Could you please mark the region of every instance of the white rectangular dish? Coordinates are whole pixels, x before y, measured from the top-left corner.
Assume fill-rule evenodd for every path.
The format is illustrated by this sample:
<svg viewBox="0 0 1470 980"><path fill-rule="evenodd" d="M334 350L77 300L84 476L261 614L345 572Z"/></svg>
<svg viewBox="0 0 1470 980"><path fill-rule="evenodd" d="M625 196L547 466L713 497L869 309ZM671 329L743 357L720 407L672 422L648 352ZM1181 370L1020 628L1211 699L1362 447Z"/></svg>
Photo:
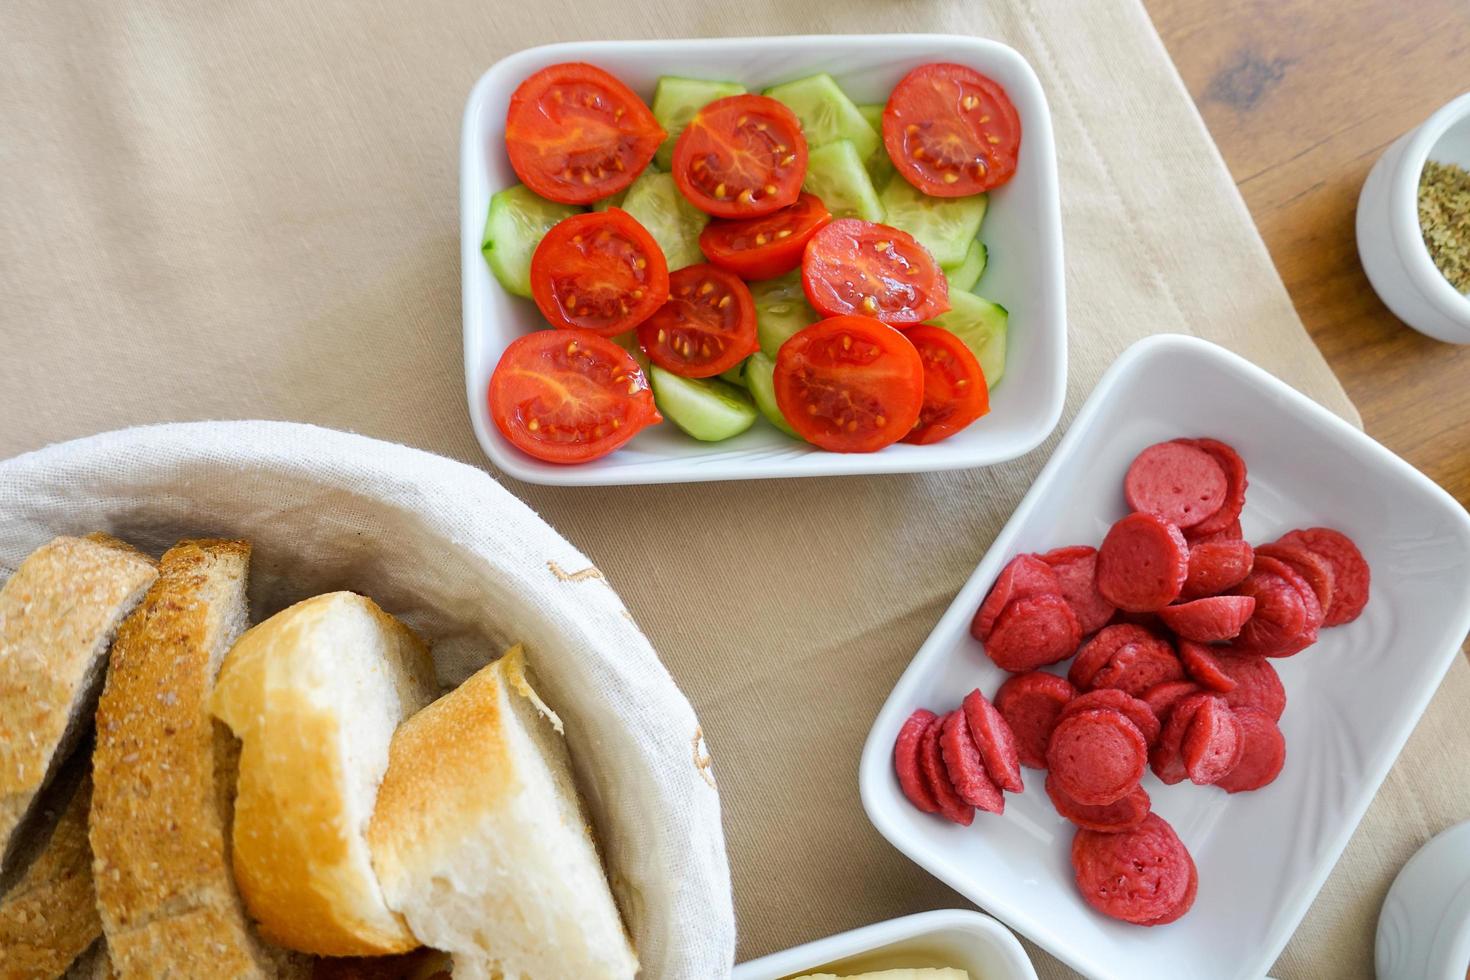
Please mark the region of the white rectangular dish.
<svg viewBox="0 0 1470 980"><path fill-rule="evenodd" d="M965 969L973 980L1036 980L1036 974L1019 941L1005 927L991 917L971 910L945 909L916 914L873 924L805 944L735 966L731 980L774 980L816 972L847 974L899 968L946 967Z"/></svg>
<svg viewBox="0 0 1470 980"><path fill-rule="evenodd" d="M1066 322L1058 180L1050 113L1035 72L1015 50L994 41L947 35L799 36L690 40L578 42L530 48L503 58L481 77L470 94L463 121L461 151L461 244L466 394L474 432L491 462L509 475L535 484L606 485L931 471L989 465L1021 456L1045 440L1061 415L1066 389ZM847 93L862 102L882 102L905 73L926 62L951 61L971 66L1001 83L1019 111L1023 135L1016 176L992 193L982 233L991 258L977 291L1011 312L1007 372L991 394L991 413L946 441L926 446L899 444L871 454L835 454L787 438L762 421L735 439L713 444L697 442L667 423L644 431L622 449L600 460L571 466L542 463L514 449L491 422L486 401L487 382L502 351L515 337L546 326L533 302L510 295L492 278L480 250L490 196L517 181L504 149L504 125L509 96L521 81L544 66L582 60L610 71L648 100L659 75L735 80L753 91L818 72L830 72Z"/></svg>
<svg viewBox="0 0 1470 980"><path fill-rule="evenodd" d="M907 668L874 723L860 766L861 797L873 825L895 846L939 878L1082 973L1110 980L1189 977L1204 980L1259 978L1268 971L1323 884L1470 629L1470 516L1452 497L1387 449L1257 367L1211 343L1167 334L1138 342L1105 375L1007 525ZM1006 561L1018 553L1100 541L1110 524L1125 513L1121 479L1134 456L1149 444L1181 436L1213 436L1234 445L1249 466L1249 493L1242 521L1247 541L1267 540L1296 527L1332 526L1354 538L1373 569L1371 601L1357 622L1324 632L1318 644L1295 657L1274 660L1290 701L1280 724L1288 745L1286 767L1276 782L1258 792L1228 796L1218 789L1144 779L1156 810L1174 826L1199 866L1199 895L1191 912L1172 925L1144 929L1106 919L1090 910L1075 890L1069 857L1072 829L1049 805L1040 771L1024 769L1025 793L1008 798L1004 817L978 813L973 827L960 828L918 811L903 798L892 770L892 745L901 723L918 706L944 711L977 685L989 698L1006 677L967 630L975 610Z"/></svg>

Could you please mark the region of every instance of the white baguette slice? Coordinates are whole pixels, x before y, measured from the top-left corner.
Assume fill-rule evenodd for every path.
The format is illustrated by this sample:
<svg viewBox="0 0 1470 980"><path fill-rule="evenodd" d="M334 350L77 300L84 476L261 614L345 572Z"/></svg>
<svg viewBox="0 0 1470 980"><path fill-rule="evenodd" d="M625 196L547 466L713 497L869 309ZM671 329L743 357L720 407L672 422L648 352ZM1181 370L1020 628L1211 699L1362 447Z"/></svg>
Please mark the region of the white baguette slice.
<svg viewBox="0 0 1470 980"><path fill-rule="evenodd" d="M87 836L87 823L92 793L90 776L84 774L81 779L61 777L52 790L62 789L62 782L71 782L69 798L55 801L62 807L57 822L25 871L0 902L0 978L60 977L101 935L91 868L92 859Z"/></svg>
<svg viewBox="0 0 1470 980"><path fill-rule="evenodd" d="M248 624L247 583L250 546L246 541L182 541L163 555L158 580L118 632L98 710L89 832L99 910L113 968L122 979L200 977L262 978L306 976L309 961L261 943L248 922L230 871L229 834L236 748L229 732L210 717L206 703L226 651Z"/></svg>
<svg viewBox="0 0 1470 980"><path fill-rule="evenodd" d="M390 762L368 835L387 904L404 915L419 940L453 955L455 980L562 980L628 980L639 969L580 805L558 719L539 701L526 676L522 651L519 645L403 724L393 738Z"/></svg>
<svg viewBox="0 0 1470 980"><path fill-rule="evenodd" d="M83 538L59 537L32 553L0 589L0 869L8 865L15 831L89 723L101 685L108 648L120 623L138 603L157 575L153 560L110 536L95 534Z"/></svg>
<svg viewBox="0 0 1470 980"><path fill-rule="evenodd" d="M302 601L252 628L239 639L227 657L211 701L212 710L242 741L233 832L235 880L264 937L282 946L323 956L368 956L408 951L420 945L403 921L384 904L365 836L388 760L390 739L398 725L439 693L428 648L408 627L382 610L372 600L350 592L338 592Z"/></svg>

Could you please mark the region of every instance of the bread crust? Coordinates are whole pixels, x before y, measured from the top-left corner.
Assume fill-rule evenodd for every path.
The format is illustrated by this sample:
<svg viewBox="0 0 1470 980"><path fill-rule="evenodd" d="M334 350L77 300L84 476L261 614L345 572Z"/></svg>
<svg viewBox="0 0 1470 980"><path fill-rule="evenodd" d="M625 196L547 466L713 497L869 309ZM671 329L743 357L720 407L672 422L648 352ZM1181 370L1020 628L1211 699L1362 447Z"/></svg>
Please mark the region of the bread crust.
<svg viewBox="0 0 1470 980"><path fill-rule="evenodd" d="M87 726L95 701L108 647L121 621L136 606L157 575L154 561L117 539L101 533L80 537L58 537L31 554L0 589L0 865L8 854L15 831Z"/></svg>
<svg viewBox="0 0 1470 980"><path fill-rule="evenodd" d="M245 541L182 541L163 556L158 580L119 631L97 716L93 803L89 824L99 909L113 966L119 977L242 977L305 976L306 962L265 946L251 930L231 877L229 834L233 787L234 739L209 716L206 701L225 650L245 624L245 588L251 546Z"/></svg>
<svg viewBox="0 0 1470 980"><path fill-rule="evenodd" d="M0 978L7 980L60 976L101 934L91 870L92 858L87 836L87 822L92 792L90 777L84 777L72 794L43 849L0 903Z"/></svg>
<svg viewBox="0 0 1470 980"><path fill-rule="evenodd" d="M343 616L368 615L387 648L389 676L409 714L438 693L428 648L413 631L367 598L353 593L333 593L302 601L252 629L232 648L210 704L216 716L230 725L243 741L233 837L233 864L237 885L266 940L322 956L371 956L406 952L420 945L403 920L383 904L362 827L355 825L342 791L350 780L343 754L343 705L334 697L323 698L323 682L313 669L318 653L304 647L319 641L317 630L328 629ZM400 720L388 717L389 732Z"/></svg>

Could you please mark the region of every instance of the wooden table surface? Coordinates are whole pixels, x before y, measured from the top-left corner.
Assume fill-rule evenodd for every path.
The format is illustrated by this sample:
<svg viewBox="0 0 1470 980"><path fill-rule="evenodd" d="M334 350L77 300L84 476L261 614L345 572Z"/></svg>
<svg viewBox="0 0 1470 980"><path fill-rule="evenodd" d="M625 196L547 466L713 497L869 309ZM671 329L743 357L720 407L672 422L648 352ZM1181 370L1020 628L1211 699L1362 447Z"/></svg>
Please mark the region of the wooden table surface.
<svg viewBox="0 0 1470 980"><path fill-rule="evenodd" d="M1470 345L1455 346L1428 339L1404 325L1376 297L1358 261L1354 228L1356 200L1369 169L1386 146L1446 102L1470 88L1470 1L1448 0L1144 0L1245 199L1305 325L1359 409L1369 433L1432 477L1464 504L1470 507Z"/></svg>

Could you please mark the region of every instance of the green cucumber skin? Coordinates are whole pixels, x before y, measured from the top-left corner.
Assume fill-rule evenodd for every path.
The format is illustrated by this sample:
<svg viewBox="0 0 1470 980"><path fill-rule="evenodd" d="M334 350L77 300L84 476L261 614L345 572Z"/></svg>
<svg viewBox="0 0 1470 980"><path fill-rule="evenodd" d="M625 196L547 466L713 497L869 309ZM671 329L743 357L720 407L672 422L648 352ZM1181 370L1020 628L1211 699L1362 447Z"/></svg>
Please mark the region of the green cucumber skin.
<svg viewBox="0 0 1470 980"><path fill-rule="evenodd" d="M867 159L865 165L874 187L880 194L895 174L895 170L882 140L882 117L886 107L882 104L867 104L858 106L859 112L880 137L879 145Z"/></svg>
<svg viewBox="0 0 1470 980"><path fill-rule="evenodd" d="M968 292L955 292L950 294L951 309L928 323L948 330L958 336L975 355L985 375L988 388L992 389L1004 377L1008 334L1008 312L1005 307Z"/></svg>
<svg viewBox="0 0 1470 980"><path fill-rule="evenodd" d="M759 352L748 358L745 375L748 389L757 408L761 414L771 425L792 438L801 439L798 434L785 419L776 402L773 377L775 366L775 359L763 352Z"/></svg>
<svg viewBox="0 0 1470 980"><path fill-rule="evenodd" d="M749 395L741 389L717 378L687 379L655 366L649 372L656 405L663 416L688 435L700 441L717 442L732 438L748 430L759 413Z"/></svg>
<svg viewBox="0 0 1470 980"><path fill-rule="evenodd" d="M743 94L747 91L742 85L732 82L684 78L675 76L662 76L657 82L651 108L656 119L667 135L655 155L655 161L661 170L671 170L673 152L679 136L699 109L716 99Z"/></svg>
<svg viewBox="0 0 1470 980"><path fill-rule="evenodd" d="M482 238L482 252L493 275L508 292L526 298L531 298L530 275L531 259L536 247L549 229L565 218L584 211L580 207L552 202L538 196L523 185L517 184L493 194L487 210L486 222Z"/></svg>
<svg viewBox="0 0 1470 980"><path fill-rule="evenodd" d="M988 249L982 241L974 240L967 251L964 261L957 266L943 269L951 291L972 292L983 274L988 260Z"/></svg>
<svg viewBox="0 0 1470 980"><path fill-rule="evenodd" d="M910 234L926 247L939 265L953 267L963 263L971 243L979 233L988 205L988 198L983 194L959 198L939 198L926 195L901 178L888 181L880 197L880 203L884 210L886 223Z"/></svg>
<svg viewBox="0 0 1470 980"><path fill-rule="evenodd" d="M708 215L691 204L678 189L673 176L649 169L643 172L628 189L621 207L644 227L656 240L664 254L670 271L704 262L705 258L698 244L699 235L710 220Z"/></svg>
<svg viewBox="0 0 1470 980"><path fill-rule="evenodd" d="M844 138L854 143L860 160L868 159L880 143L879 135L864 117L858 107L839 87L829 74L822 73L767 88L763 94L785 104L799 118L810 149Z"/></svg>
<svg viewBox="0 0 1470 980"><path fill-rule="evenodd" d="M746 387L746 382L744 376L745 369L748 362L748 358L735 366L721 373L717 376L722 380L741 387Z"/></svg>
<svg viewBox="0 0 1470 980"><path fill-rule="evenodd" d="M852 143L846 140L839 140L809 151L807 172L803 189L821 199L834 218L856 217L875 222L884 221L884 212L870 175Z"/></svg>
<svg viewBox="0 0 1470 980"><path fill-rule="evenodd" d="M795 333L818 320L819 316L806 300L799 268L781 277L749 284L755 305L759 343L762 351L770 358L775 357L781 345Z"/></svg>

